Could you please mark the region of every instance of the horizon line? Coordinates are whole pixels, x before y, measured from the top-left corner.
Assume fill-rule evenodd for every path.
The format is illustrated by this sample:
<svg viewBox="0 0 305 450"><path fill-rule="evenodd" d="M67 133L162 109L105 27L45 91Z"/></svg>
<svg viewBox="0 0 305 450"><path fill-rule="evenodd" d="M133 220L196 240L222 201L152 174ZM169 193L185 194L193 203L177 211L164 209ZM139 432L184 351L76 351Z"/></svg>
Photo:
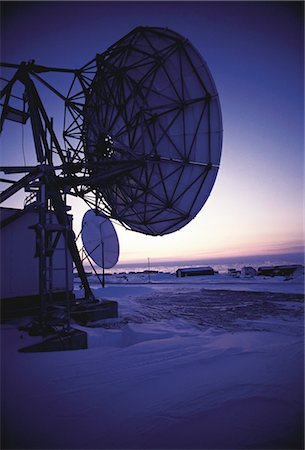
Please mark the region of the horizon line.
<svg viewBox="0 0 305 450"><path fill-rule="evenodd" d="M129 265L148 265L148 258L151 266L156 265L179 263L187 263L202 262L209 263L207 262L219 263L232 261L236 262L249 259L260 259L273 258L271 259L280 258L291 258L295 257L298 259L302 259L302 263L305 264L305 255L304 251L299 251L295 252L271 253L261 254L263 253L255 254L238 255L236 256L203 257L185 258L181 257L166 259L168 258L163 258L157 259L149 257L145 259L137 260L128 260L119 262L112 268Z"/></svg>

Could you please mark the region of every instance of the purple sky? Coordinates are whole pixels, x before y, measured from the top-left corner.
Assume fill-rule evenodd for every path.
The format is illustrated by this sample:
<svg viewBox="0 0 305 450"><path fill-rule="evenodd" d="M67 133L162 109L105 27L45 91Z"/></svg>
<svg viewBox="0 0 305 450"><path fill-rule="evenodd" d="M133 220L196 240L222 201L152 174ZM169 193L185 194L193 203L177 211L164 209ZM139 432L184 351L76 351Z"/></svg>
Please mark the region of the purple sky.
<svg viewBox="0 0 305 450"><path fill-rule="evenodd" d="M304 23L303 2L76 2L2 2L1 61L17 63L33 59L39 64L52 66L77 68L83 65L138 25L158 26L171 28L189 39L206 60L214 78L219 93L223 116L224 140L221 168L209 200L195 219L181 231L161 238L146 237L117 227L121 248L121 261L142 260L149 256L153 258L187 258L227 256L234 254L246 254L300 251L304 238L303 226L304 156L304 46ZM1 164L23 164L20 126L14 132L10 123L3 134ZM80 199L74 206L76 232L86 208ZM57 78L56 83L61 87L62 81Z"/></svg>

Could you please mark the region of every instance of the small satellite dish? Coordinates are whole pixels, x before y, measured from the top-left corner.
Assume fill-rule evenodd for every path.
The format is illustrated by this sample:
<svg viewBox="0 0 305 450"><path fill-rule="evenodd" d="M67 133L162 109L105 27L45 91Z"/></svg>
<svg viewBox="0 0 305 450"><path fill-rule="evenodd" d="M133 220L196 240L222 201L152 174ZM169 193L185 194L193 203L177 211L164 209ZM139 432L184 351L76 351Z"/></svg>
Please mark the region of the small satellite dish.
<svg viewBox="0 0 305 450"><path fill-rule="evenodd" d="M119 256L119 244L117 234L113 225L109 219L100 211L97 212L90 209L84 215L82 223L82 241L88 255L98 266L104 269L110 269L117 263Z"/></svg>

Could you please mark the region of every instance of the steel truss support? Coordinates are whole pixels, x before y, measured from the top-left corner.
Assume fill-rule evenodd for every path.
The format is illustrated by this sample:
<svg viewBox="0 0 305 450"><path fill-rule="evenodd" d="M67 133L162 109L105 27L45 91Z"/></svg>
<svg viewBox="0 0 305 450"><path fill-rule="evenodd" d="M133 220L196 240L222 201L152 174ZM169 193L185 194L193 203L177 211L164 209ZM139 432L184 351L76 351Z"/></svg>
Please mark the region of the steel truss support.
<svg viewBox="0 0 305 450"><path fill-rule="evenodd" d="M18 68L11 84L0 94L5 96L5 104L9 105L9 98L14 82L19 81L24 85L35 148L38 166L26 168L16 168L16 173L27 173L22 178L14 183L1 193L0 204L9 198L21 189L35 184L37 191L36 209L38 210L39 220L35 228L37 240L37 255L39 259L39 292L41 303L41 316L40 320L42 329L47 326L48 318L48 307L52 294L47 276L48 266L48 258L53 257L49 247L51 233L63 234L66 249L65 253L66 271L68 270L67 261L67 248L70 253L85 291L85 301L94 302L96 301L88 282L78 251L74 233L71 228L65 200L65 191L64 186L55 172L52 155L54 148L62 162L66 162L65 156L60 146L53 128L52 123L47 114L34 84L30 76L33 66L22 63ZM68 273L66 273L66 312L68 330L70 326L70 299L67 291L68 287ZM50 211L54 211L59 225L50 227L47 218ZM14 173L14 168L4 168L5 173ZM1 128L6 118L4 110L1 117ZM48 132L50 139L46 139ZM8 225L3 222L3 226Z"/></svg>

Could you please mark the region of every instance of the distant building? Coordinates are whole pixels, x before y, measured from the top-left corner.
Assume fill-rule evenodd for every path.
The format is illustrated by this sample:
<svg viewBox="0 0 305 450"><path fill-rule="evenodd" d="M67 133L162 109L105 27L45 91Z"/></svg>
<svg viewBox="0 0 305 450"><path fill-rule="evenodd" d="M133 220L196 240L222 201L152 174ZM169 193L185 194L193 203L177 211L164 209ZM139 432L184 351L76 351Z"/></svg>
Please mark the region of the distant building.
<svg viewBox="0 0 305 450"><path fill-rule="evenodd" d="M296 272L300 273L303 270L304 273L304 267L301 265L280 265L278 266L263 266L258 268L257 275L262 276L282 276L289 277L293 275Z"/></svg>
<svg viewBox="0 0 305 450"><path fill-rule="evenodd" d="M214 275L214 270L212 267L208 266L209 267L205 267L185 268L179 268L176 272L176 277L196 276Z"/></svg>
<svg viewBox="0 0 305 450"><path fill-rule="evenodd" d="M250 266L244 266L241 270L241 275L247 277L252 277L257 275L257 270Z"/></svg>
<svg viewBox="0 0 305 450"><path fill-rule="evenodd" d="M228 275L235 277L239 277L241 273L242 272L234 268L229 268L228 271Z"/></svg>

